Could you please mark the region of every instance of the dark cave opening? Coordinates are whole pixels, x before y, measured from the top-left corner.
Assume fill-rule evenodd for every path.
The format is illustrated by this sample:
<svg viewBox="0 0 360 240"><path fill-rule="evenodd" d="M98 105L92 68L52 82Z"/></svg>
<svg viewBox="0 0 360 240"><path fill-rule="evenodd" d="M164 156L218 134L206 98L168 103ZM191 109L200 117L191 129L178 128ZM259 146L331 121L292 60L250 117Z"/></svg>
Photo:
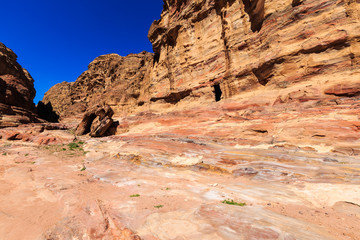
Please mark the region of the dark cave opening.
<svg viewBox="0 0 360 240"><path fill-rule="evenodd" d="M219 102L221 100L222 92L221 87L220 89L220 84L215 84L214 86L213 84L215 97L216 102Z"/></svg>

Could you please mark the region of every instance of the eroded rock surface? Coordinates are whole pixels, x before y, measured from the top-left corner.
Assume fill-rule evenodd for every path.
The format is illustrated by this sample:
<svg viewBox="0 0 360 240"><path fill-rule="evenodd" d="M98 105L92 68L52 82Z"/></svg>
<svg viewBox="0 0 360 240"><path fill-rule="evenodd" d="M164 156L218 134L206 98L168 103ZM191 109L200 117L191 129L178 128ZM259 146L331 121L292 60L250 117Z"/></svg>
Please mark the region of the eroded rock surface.
<svg viewBox="0 0 360 240"><path fill-rule="evenodd" d="M44 145L66 143L73 141L73 137L68 137L66 133L62 133L69 128L62 124L40 123L22 124L16 127L8 127L0 130L0 139L11 141L15 141L30 142L35 143L40 145Z"/></svg>
<svg viewBox="0 0 360 240"><path fill-rule="evenodd" d="M302 150L278 148L247 148L220 143L214 144L210 139L194 140L173 135L152 136L144 133L140 135L115 136L99 139L81 138L82 143L72 143L79 147L73 150L66 143L42 147L37 144L0 140L0 239L7 239L141 239L145 240L162 239L266 239L272 240L287 239L312 239L351 240L360 238L360 158L339 155L335 153L319 153ZM247 204L242 206L224 204L224 200ZM61 132L62 136L72 137L70 133Z"/></svg>
<svg viewBox="0 0 360 240"><path fill-rule="evenodd" d="M54 110L61 118L77 116L81 117L83 113L99 104L105 104L111 106L115 112L132 111L132 108L140 102L141 88L148 76L149 67L153 64L153 53L143 52L138 54L131 54L125 57L122 57L116 54L111 54L100 56L90 63L87 70L73 83L64 82L56 85L49 90L45 95L42 101L45 105L50 103Z"/></svg>
<svg viewBox="0 0 360 240"><path fill-rule="evenodd" d="M35 96L34 81L28 71L22 68L17 61L17 56L11 49L7 48L4 44L0 43L0 128L17 126L21 124L39 121L34 113L35 111L35 107L33 100Z"/></svg>
<svg viewBox="0 0 360 240"><path fill-rule="evenodd" d="M126 132L133 128L136 132L144 123L155 125L154 118L161 119L161 124L185 134L205 135L234 140L236 144L289 144L298 147L305 142L315 148L329 147L346 154L359 155L359 113L360 46L359 1L344 0L317 1L313 0L299 1L292 0L220 1L211 0L191 1L165 1L161 18L152 24L148 36L153 45L154 55L147 53L122 57L113 54L102 56L89 65L89 70L82 74L75 83L64 83L52 89L45 98L66 121L80 111L85 111L101 99L112 107L120 122L118 133ZM59 87L64 97L52 95ZM162 132L163 128L150 128L153 133Z"/></svg>
<svg viewBox="0 0 360 240"><path fill-rule="evenodd" d="M111 107L107 105L103 106L98 105L93 107L85 113L83 118L79 125L77 127L75 133L77 135L83 135L89 133L90 133L90 136L95 137L101 137L105 135L109 135L113 134L111 128L113 124L114 126L114 122L112 118L114 112Z"/></svg>
<svg viewBox="0 0 360 240"><path fill-rule="evenodd" d="M50 92L63 92L60 98L49 95L45 96L64 121L73 121L84 112L89 112L77 131L96 131L106 116L90 109L102 100L114 109L114 119L119 121L117 136L90 139L86 136L77 137L85 142L81 150L68 149L63 145L50 149L38 149L37 145L1 140L4 160L0 161L0 183L5 189L0 198L0 221L7 223L0 228L0 237L21 239L21 229L28 229L34 238L64 236L71 238L109 238L123 236L147 240L162 239L337 239L345 240L360 239L360 187L359 53L359 2L350 0L291 0L219 1L211 0L187 1L165 0L161 18L152 24L148 36L153 45L154 54L144 53L122 57L114 54L98 57L75 83L65 83L55 86ZM223 200L232 200L245 206L229 205ZM8 200L26 200L27 206ZM24 221L30 215L37 225ZM35 152L28 158L24 158L27 151Z"/></svg>

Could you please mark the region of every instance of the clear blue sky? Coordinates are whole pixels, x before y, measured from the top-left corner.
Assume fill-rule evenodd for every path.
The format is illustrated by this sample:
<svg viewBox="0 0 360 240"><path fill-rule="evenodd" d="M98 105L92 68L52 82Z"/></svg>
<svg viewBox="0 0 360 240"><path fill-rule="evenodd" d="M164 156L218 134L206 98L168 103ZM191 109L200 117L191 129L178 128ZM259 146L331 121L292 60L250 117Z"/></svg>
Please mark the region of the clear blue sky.
<svg viewBox="0 0 360 240"><path fill-rule="evenodd" d="M18 62L29 71L35 81L35 86L37 93L34 103L37 103L48 89L57 83L65 81L72 82L85 70L90 62L99 55L114 53L124 56L130 53L138 53L144 50L152 52L152 47L147 37L148 30L153 21L160 18L163 2L162 0L132 0L128 1L120 0L63 0L59 1L53 0L3 0L1 6L0 23L1 21L0 41L13 50L18 56Z"/></svg>

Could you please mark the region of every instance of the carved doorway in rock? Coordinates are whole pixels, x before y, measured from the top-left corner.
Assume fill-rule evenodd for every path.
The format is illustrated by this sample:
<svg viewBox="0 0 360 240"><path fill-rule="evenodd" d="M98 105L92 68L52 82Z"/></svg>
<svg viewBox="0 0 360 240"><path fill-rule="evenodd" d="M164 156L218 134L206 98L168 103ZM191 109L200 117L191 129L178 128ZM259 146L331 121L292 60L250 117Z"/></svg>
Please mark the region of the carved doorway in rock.
<svg viewBox="0 0 360 240"><path fill-rule="evenodd" d="M220 101L222 96L222 91L220 87L220 84L217 84L213 85L214 89L213 91L215 95L215 98L216 102Z"/></svg>

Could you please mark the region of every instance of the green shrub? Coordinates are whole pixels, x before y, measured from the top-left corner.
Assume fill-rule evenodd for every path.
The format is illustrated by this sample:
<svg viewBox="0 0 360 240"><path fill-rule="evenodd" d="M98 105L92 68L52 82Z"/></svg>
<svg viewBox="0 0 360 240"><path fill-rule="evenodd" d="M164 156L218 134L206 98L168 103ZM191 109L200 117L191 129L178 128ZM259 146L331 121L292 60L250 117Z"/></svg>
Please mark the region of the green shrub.
<svg viewBox="0 0 360 240"><path fill-rule="evenodd" d="M72 142L68 144L69 149L72 150L80 148L81 147L77 144L79 143L73 142Z"/></svg>
<svg viewBox="0 0 360 240"><path fill-rule="evenodd" d="M229 200L231 199L222 201L222 203L230 205L242 206L246 206L246 203L240 203L236 202L233 200Z"/></svg>

